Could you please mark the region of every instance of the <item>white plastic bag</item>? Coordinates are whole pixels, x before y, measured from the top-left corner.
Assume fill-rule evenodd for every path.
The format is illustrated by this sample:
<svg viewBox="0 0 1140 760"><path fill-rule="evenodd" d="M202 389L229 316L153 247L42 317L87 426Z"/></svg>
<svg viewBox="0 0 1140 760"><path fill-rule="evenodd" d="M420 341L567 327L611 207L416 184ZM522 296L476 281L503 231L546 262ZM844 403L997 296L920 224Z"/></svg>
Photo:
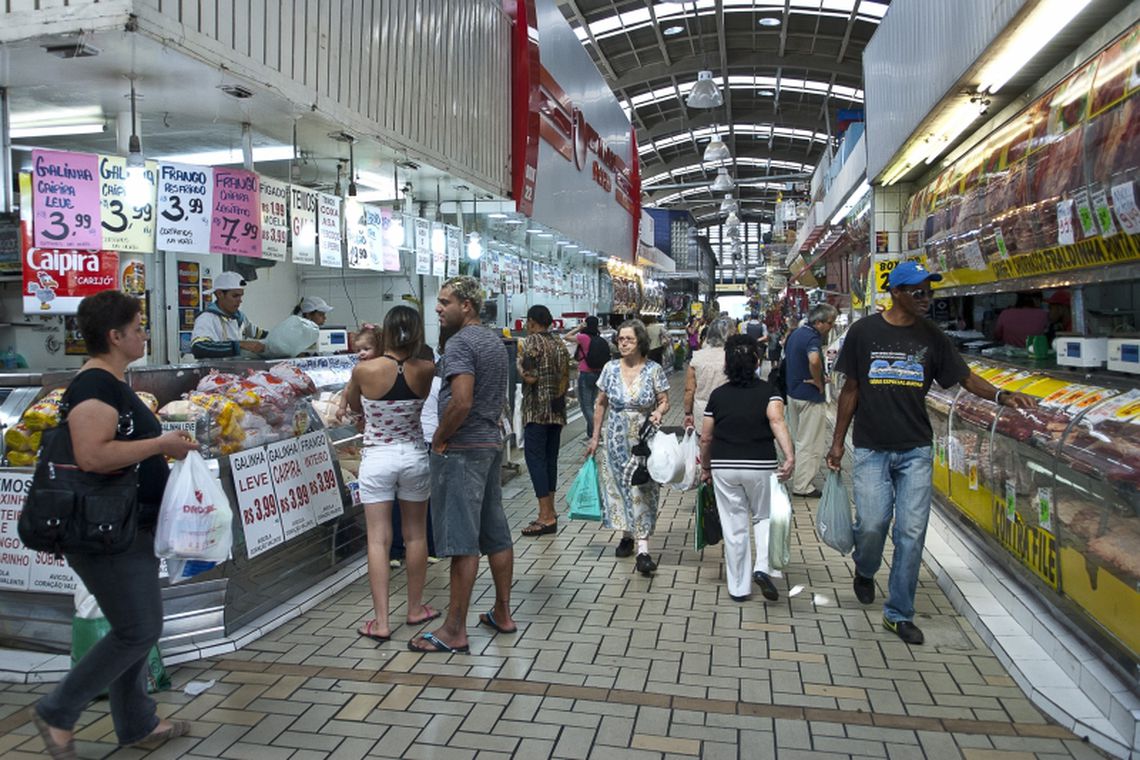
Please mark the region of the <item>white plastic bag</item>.
<svg viewBox="0 0 1140 760"><path fill-rule="evenodd" d="M651 478L661 484L668 484L679 480L685 476L685 464L682 456L680 443L676 435L666 433L658 430L650 442L650 455L647 462L647 468Z"/></svg>
<svg viewBox="0 0 1140 760"><path fill-rule="evenodd" d="M273 358L294 357L309 348L315 345L319 337L319 327L313 322L298 315L291 315L283 320L270 330L265 340L265 350L260 358Z"/></svg>
<svg viewBox="0 0 1140 760"><path fill-rule="evenodd" d="M685 470L683 477L671 486L677 491L688 491L696 488L699 484L700 467L699 462L699 439L694 428L690 427L686 429L680 444L680 451Z"/></svg>
<svg viewBox="0 0 1140 760"><path fill-rule="evenodd" d="M155 535L155 549L157 557L166 558L204 560L219 562L228 559L232 543L232 509L222 488L199 453L192 450L186 458L174 464L164 493Z"/></svg>
<svg viewBox="0 0 1140 760"><path fill-rule="evenodd" d="M93 619L102 618L103 614L96 599L88 590L81 580L77 580L76 589L74 595L75 613L75 617L86 619Z"/></svg>
<svg viewBox="0 0 1140 760"><path fill-rule="evenodd" d="M790 540L792 513L790 499L783 485L779 480L776 474L772 473L770 477L769 497L770 501L769 560L771 569L782 570L786 568L790 561Z"/></svg>

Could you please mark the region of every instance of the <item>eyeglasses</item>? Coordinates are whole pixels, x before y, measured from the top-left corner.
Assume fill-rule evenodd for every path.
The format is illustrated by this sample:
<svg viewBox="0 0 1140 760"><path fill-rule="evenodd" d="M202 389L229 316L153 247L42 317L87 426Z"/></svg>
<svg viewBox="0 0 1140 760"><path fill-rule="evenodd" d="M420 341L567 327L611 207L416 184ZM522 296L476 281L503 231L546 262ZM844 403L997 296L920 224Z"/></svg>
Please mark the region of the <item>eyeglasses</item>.
<svg viewBox="0 0 1140 760"><path fill-rule="evenodd" d="M932 291L929 289L922 288L902 292L906 293L916 300L929 300L932 296Z"/></svg>

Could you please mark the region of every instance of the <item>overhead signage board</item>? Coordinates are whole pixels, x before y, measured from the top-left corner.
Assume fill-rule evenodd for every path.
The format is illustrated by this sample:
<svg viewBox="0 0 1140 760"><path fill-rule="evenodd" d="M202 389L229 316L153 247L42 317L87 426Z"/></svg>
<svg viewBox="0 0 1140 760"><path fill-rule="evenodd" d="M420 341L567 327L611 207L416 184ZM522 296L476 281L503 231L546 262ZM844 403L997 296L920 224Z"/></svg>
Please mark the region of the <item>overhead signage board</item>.
<svg viewBox="0 0 1140 760"><path fill-rule="evenodd" d="M194 253L207 253L209 249L214 187L213 172L209 167L171 163L161 163L158 172L158 199L157 246L160 250Z"/></svg>
<svg viewBox="0 0 1140 760"><path fill-rule="evenodd" d="M210 237L210 253L261 258L261 230L260 177L255 173L247 170L216 167L214 171L214 201Z"/></svg>

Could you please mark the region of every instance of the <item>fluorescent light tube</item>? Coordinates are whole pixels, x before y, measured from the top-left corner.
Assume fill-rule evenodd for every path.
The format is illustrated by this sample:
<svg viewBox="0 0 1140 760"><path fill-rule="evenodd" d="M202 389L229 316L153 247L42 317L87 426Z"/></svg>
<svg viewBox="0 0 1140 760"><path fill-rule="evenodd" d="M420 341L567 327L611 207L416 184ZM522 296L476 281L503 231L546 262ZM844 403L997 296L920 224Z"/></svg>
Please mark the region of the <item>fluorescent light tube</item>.
<svg viewBox="0 0 1140 760"><path fill-rule="evenodd" d="M979 76L980 82L979 91L996 93L1089 4L1090 0L1040 0L1017 27L1006 36L998 51L984 66Z"/></svg>
<svg viewBox="0 0 1140 760"><path fill-rule="evenodd" d="M103 133L106 128L105 121L94 123L63 125L18 127L13 126L10 130L10 135L12 139L90 134Z"/></svg>
<svg viewBox="0 0 1140 760"><path fill-rule="evenodd" d="M217 165L242 164L244 160L241 148L228 149L159 156L154 159L159 161L203 165ZM288 145L276 145L272 146L254 146L253 151L253 161L258 162L285 160L292 158L294 154L293 147Z"/></svg>

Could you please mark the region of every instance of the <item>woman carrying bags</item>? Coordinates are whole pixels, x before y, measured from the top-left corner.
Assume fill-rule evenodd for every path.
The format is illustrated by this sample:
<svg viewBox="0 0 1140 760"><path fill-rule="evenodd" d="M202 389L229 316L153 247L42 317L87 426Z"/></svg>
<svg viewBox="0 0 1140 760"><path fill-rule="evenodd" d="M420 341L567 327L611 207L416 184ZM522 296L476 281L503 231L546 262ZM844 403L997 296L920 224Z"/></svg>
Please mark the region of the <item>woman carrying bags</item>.
<svg viewBox="0 0 1140 760"><path fill-rule="evenodd" d="M620 359L611 361L604 367L598 380L598 395L595 409L594 430L585 454L592 457L599 446L603 425L605 429L605 445L599 470L604 526L612 530L622 530L623 536L615 550L616 557L629 557L637 547L636 570L648 577L658 568L649 553L648 540L654 529L658 513L659 485L650 479L643 465L646 454L640 454L634 449L640 444L643 425L659 426L663 415L669 408L667 394L669 386L662 366L646 358L649 351L649 336L643 323L638 320L628 320L620 325L617 341Z"/></svg>
<svg viewBox="0 0 1140 760"><path fill-rule="evenodd" d="M772 578L782 577L782 573L769 567L770 489L771 473L775 471L781 481L791 477L795 464L792 444L784 419L784 402L768 383L756 377L759 360L757 341L746 335L732 335L724 344L724 370L729 382L713 390L705 409L701 442L702 480L713 483L723 536L725 563L729 594L737 602L748 600L753 579L766 599L774 602L780 596ZM756 558L753 564L749 525L754 525ZM778 466L774 444L779 444L785 461Z"/></svg>

